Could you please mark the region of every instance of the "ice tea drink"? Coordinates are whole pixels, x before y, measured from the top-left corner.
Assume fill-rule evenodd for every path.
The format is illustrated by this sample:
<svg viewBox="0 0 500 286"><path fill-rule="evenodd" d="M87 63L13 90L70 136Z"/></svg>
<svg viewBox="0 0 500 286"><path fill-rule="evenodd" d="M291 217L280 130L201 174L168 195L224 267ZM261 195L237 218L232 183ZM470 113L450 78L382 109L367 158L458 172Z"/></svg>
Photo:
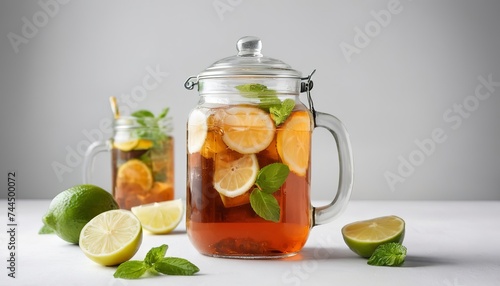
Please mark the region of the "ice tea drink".
<svg viewBox="0 0 500 286"><path fill-rule="evenodd" d="M269 112L257 105L247 104L239 104L230 106L200 107L191 112L188 122L187 210L186 221L189 238L200 253L211 256L256 258L285 257L296 253L305 245L312 223L310 200L310 154L312 123L310 112L301 104L296 105L283 122L276 122ZM276 183L273 179L283 177L283 182ZM276 201L277 206L269 201Z"/></svg>
<svg viewBox="0 0 500 286"><path fill-rule="evenodd" d="M167 137L161 140L135 139L130 141L120 142L114 142L112 149L112 160L113 194L116 201L122 209L129 209L134 206L150 203L171 200L174 198L173 149L173 137Z"/></svg>

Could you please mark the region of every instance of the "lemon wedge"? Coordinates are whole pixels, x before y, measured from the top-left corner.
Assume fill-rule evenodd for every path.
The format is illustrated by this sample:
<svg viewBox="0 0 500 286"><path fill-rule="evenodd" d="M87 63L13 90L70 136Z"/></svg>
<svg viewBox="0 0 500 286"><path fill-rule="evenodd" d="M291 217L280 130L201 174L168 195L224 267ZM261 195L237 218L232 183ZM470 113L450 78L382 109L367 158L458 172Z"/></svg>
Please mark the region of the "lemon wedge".
<svg viewBox="0 0 500 286"><path fill-rule="evenodd" d="M183 216L183 204L181 199L159 202L137 206L131 208L132 213L135 214L140 221L144 229L154 234L167 234L176 228L180 222Z"/></svg>

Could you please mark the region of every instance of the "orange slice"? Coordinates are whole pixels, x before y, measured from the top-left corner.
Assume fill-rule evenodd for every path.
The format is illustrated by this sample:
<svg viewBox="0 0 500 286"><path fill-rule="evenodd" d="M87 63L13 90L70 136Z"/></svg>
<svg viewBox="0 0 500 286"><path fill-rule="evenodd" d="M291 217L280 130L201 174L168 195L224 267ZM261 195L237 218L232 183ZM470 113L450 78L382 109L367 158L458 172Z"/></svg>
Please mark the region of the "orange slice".
<svg viewBox="0 0 500 286"><path fill-rule="evenodd" d="M136 184L140 186L145 191L150 190L153 184L153 177L151 172L147 165L141 161L137 159L133 159L128 161L119 167L117 177L117 185L128 184Z"/></svg>
<svg viewBox="0 0 500 286"><path fill-rule="evenodd" d="M153 142L151 140L145 139L139 139L138 143L137 144L134 148L134 150L145 150L149 149L153 146Z"/></svg>
<svg viewBox="0 0 500 286"><path fill-rule="evenodd" d="M152 186L151 191L150 189L151 197L152 201L157 201L155 202L162 201L173 200L174 196L174 188L172 184L163 182L155 181Z"/></svg>
<svg viewBox="0 0 500 286"><path fill-rule="evenodd" d="M289 166L290 170L301 176L305 176L309 163L310 153L311 137L310 133L311 129L311 122L309 113L306 111L300 111L292 113L292 114L283 125L277 133L277 150L283 162Z"/></svg>
<svg viewBox="0 0 500 286"><path fill-rule="evenodd" d="M223 118L223 126L222 124L223 134L222 139L229 148L242 154L250 154L257 153L267 148L273 139L274 138L275 128L274 123L268 113L256 107L244 106L245 107L238 106L240 107L232 107L225 110L226 114Z"/></svg>
<svg viewBox="0 0 500 286"><path fill-rule="evenodd" d="M239 196L245 193L254 185L259 168L257 158L255 154L248 154L244 155L233 151L228 151L216 155L215 158L214 187L219 193L227 197L232 198Z"/></svg>

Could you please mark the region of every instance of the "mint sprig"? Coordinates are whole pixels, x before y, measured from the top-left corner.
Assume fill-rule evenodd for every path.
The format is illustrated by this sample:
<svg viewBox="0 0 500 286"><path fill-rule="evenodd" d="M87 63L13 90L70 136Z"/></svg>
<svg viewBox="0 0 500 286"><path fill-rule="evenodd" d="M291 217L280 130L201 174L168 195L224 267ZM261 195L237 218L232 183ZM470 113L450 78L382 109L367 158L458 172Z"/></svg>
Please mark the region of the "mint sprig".
<svg viewBox="0 0 500 286"><path fill-rule="evenodd" d="M284 101L279 104L269 107L269 111L271 118L275 121L276 125L277 126L278 126L284 122L285 122L291 113L295 105L295 101L291 99L285 99Z"/></svg>
<svg viewBox="0 0 500 286"><path fill-rule="evenodd" d="M266 166L258 172L255 184L256 186L250 195L250 204L255 213L264 219L275 222L279 222L280 216L280 206L276 199L272 194L278 190L282 186L289 174L289 168L287 165L280 163L274 163Z"/></svg>
<svg viewBox="0 0 500 286"><path fill-rule="evenodd" d="M168 107L163 109L156 118L150 110L139 110L132 113L131 116L135 117L140 125L146 128L141 128L134 130L136 133L136 137L141 138L149 139L153 141L161 140L166 138L165 132L172 132L172 126L168 125L166 130L162 129L162 126L159 125L159 122L168 116L169 109Z"/></svg>
<svg viewBox="0 0 500 286"><path fill-rule="evenodd" d="M380 266L401 266L404 262L407 253L407 249L401 243L389 243L383 244L377 247L372 255L367 262L369 265Z"/></svg>
<svg viewBox="0 0 500 286"><path fill-rule="evenodd" d="M253 83L255 84L249 84L239 85L234 88L239 90L242 95L251 98L257 98L260 100L259 107L264 110L270 113L271 118L275 121L275 125L278 126L284 122L288 118L292 111L295 105L295 101L291 99L287 99L282 102L276 95L276 90L268 89L265 85Z"/></svg>
<svg viewBox="0 0 500 286"><path fill-rule="evenodd" d="M169 275L193 275L200 271L197 266L185 259L176 257L165 257L166 252L169 247L165 244L158 247L153 247L146 255L144 261L134 260L127 261L119 265L113 276L116 278L131 279L137 279L143 276L147 272L157 276L159 273Z"/></svg>

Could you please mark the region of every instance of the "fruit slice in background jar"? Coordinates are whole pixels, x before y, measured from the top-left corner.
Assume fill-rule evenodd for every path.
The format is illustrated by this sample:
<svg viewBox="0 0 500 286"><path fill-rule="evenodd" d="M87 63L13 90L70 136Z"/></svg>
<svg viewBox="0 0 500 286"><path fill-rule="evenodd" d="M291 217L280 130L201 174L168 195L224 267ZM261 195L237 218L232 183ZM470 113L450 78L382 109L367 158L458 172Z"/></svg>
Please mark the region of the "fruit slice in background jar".
<svg viewBox="0 0 500 286"><path fill-rule="evenodd" d="M151 201L155 201L157 202L162 201L173 200L174 196L174 189L172 185L172 184L156 181L158 182L154 182L152 187L150 191L150 196L152 197L148 200Z"/></svg>
<svg viewBox="0 0 500 286"><path fill-rule="evenodd" d="M306 111L299 111L293 113L281 127L277 133L277 150L283 162L284 163L289 166L290 170L301 176L305 176L309 165L310 147L310 139L311 123L309 113Z"/></svg>
<svg viewBox="0 0 500 286"><path fill-rule="evenodd" d="M137 150L145 150L149 149L153 146L153 142L151 140L143 139L139 139L137 145L132 149Z"/></svg>
<svg viewBox="0 0 500 286"><path fill-rule="evenodd" d="M254 185L259 168L258 162L255 154L244 155L233 151L227 151L220 154L215 154L215 170L213 180L214 188L221 194L230 198L234 198L244 194Z"/></svg>
<svg viewBox="0 0 500 286"><path fill-rule="evenodd" d="M123 151L130 151L134 149L138 144L139 143L139 139L132 139L134 140L122 141L116 142L118 141L113 142L113 147L116 149Z"/></svg>
<svg viewBox="0 0 500 286"><path fill-rule="evenodd" d="M150 190L153 184L153 179L152 174L150 170L146 164L141 161L137 159L132 159L121 165L118 171L117 178L117 186L121 186L125 184L136 184L140 186L144 192Z"/></svg>
<svg viewBox="0 0 500 286"><path fill-rule="evenodd" d="M223 125L222 123L223 134L222 138L224 142L229 148L242 154L250 154L257 153L267 148L274 138L275 130L275 126L273 121L270 117L268 113L256 107L242 106L238 107L232 107L225 110L226 114L223 118Z"/></svg>

